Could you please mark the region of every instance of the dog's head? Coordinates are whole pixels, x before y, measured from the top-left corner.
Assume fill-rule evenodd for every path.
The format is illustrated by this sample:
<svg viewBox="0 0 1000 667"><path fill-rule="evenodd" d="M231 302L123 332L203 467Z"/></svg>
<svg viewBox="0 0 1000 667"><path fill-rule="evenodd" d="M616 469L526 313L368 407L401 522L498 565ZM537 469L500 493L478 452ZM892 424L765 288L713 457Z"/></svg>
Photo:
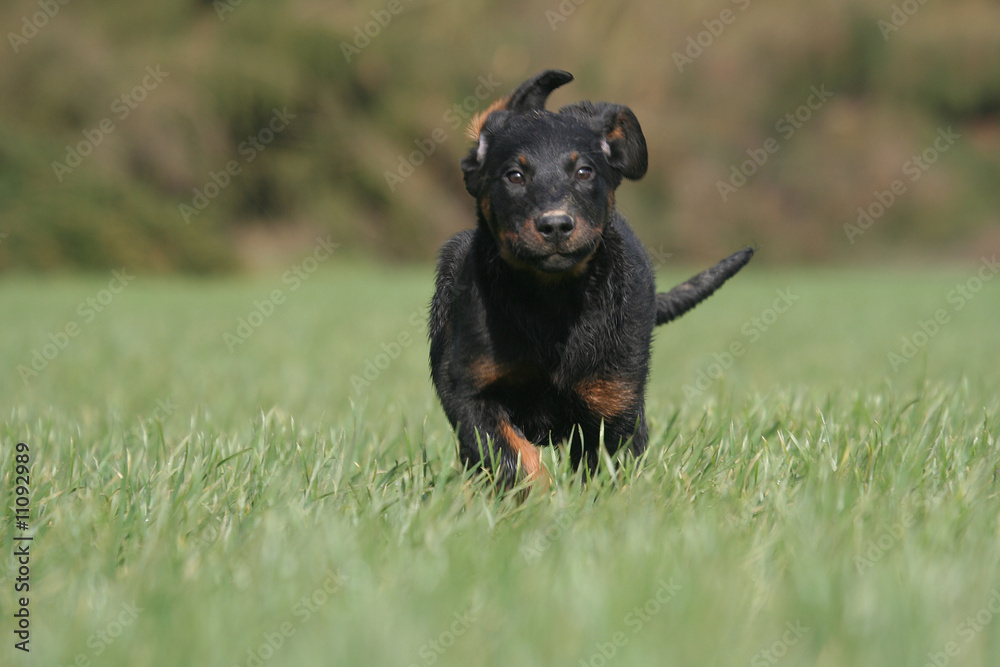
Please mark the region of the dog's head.
<svg viewBox="0 0 1000 667"><path fill-rule="evenodd" d="M599 246L614 205L614 192L623 178L640 179L647 169L647 148L639 123L630 109L617 104L582 102L566 106L556 114L543 109L549 93L574 78L567 72L550 69L521 84L511 95L498 101L471 120L470 133L476 144L462 163L466 188L478 202L480 215L494 237L503 259L514 267L554 276L581 273Z"/></svg>

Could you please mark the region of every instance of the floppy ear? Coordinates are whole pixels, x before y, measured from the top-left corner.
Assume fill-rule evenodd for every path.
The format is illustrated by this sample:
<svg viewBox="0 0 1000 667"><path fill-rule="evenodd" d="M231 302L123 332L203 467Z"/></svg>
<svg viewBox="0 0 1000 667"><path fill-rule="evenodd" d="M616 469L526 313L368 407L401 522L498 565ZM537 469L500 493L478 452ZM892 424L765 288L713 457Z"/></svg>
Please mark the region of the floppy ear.
<svg viewBox="0 0 1000 667"><path fill-rule="evenodd" d="M468 136L477 144L461 163L467 190L476 197L480 186L478 171L483 165L488 147L491 133L501 126L511 113L523 113L544 108L546 100L552 91L574 79L570 73L560 70L546 70L522 83L512 94L496 101L483 111L476 114L472 119L468 127Z"/></svg>
<svg viewBox="0 0 1000 667"><path fill-rule="evenodd" d="M467 156L460 162L466 188L471 195L478 198L482 185L482 168L485 162L486 153L490 139L494 131L505 122L510 112L503 110L498 110L489 113L477 131L477 145L471 149Z"/></svg>
<svg viewBox="0 0 1000 667"><path fill-rule="evenodd" d="M645 139L638 121L632 111L626 106L609 103L580 102L563 108L560 112L585 120L598 134L601 141L601 148L611 166L623 176L632 180L638 180L645 174L648 166L648 155Z"/></svg>

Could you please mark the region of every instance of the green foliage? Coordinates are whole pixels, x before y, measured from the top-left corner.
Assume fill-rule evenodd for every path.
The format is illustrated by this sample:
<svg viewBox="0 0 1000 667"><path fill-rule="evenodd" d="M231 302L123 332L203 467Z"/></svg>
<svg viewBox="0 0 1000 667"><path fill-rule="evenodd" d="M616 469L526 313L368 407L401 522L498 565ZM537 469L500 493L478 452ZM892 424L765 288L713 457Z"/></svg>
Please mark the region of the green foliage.
<svg viewBox="0 0 1000 667"><path fill-rule="evenodd" d="M53 142L15 135L0 128L0 208L5 236L0 246L0 260L5 267L21 269L97 269L127 266L134 269L155 270L181 269L196 272L208 272L232 269L235 262L222 237L208 225L196 227L178 225L173 217L165 216L172 207L171 202L144 182L138 180L125 189L110 180L85 172L70 175L63 184L55 187L45 181L54 177L52 170L42 157Z"/></svg>
<svg viewBox="0 0 1000 667"><path fill-rule="evenodd" d="M145 0L124 7L69 3L24 43L11 42L38 8L35 3L8 3L0 12L11 51L0 63L0 212L9 243L0 245L0 268L107 267L124 264L147 270L223 270L259 259L246 245L264 232L272 242L272 261L299 237L331 232L344 247L388 257L429 258L445 237L472 224L473 212L456 164L468 149L463 127L468 118L532 73L551 66L569 69L578 80L554 95L552 106L583 98L612 99L634 107L648 137L651 169L643 182L625 185L618 199L647 243L693 258L714 258L754 239L766 249L760 260L862 259L942 253L970 255L995 246L1000 90L1000 12L989 0L936 3L848 0L821 3L694 0L683 3L634 2L623 8L573 2L431 5L404 0L333 5L294 0L263 2ZM939 129L952 127L959 143L916 180L858 242L843 229L896 180L907 162L930 146ZM114 127L71 172L58 177L52 168L108 118ZM732 192L719 191L770 137L779 147ZM246 151L248 138L261 137L277 109L295 116L262 150ZM821 85L834 95L789 134L787 122ZM133 105L120 102L141 84L150 65L170 74ZM239 168L209 197L230 162Z"/></svg>
<svg viewBox="0 0 1000 667"><path fill-rule="evenodd" d="M366 665L599 664L602 652L614 651L613 665L712 664L869 665L924 664L940 653L956 664L998 664L1000 645L994 597L1000 589L999 388L994 370L997 292L989 281L958 308L947 296L976 273L748 271L694 312L658 332L647 402L651 439L648 456L582 481L552 449L544 454L555 481L550 494L533 494L522 504L498 497L457 469L455 440L429 385L423 318L431 285L430 267L396 270L336 260L294 290L276 274L245 281L137 277L87 323L77 307L107 287L106 278L6 279L0 292L1 395L13 397L0 425L0 505L13 507L12 442L25 441L32 450L32 654L16 656L7 641L0 650L3 665L70 664L79 657L101 665L221 665L276 664ZM70 321L82 328L27 384L15 372ZM231 353L223 337L276 289L287 296ZM950 318L895 372L888 359L941 307ZM784 312L771 316L776 289L797 297ZM673 269L659 284L671 285L688 273ZM4 610L14 607L8 585L0 593ZM724 358L734 341L745 347L733 360Z"/></svg>

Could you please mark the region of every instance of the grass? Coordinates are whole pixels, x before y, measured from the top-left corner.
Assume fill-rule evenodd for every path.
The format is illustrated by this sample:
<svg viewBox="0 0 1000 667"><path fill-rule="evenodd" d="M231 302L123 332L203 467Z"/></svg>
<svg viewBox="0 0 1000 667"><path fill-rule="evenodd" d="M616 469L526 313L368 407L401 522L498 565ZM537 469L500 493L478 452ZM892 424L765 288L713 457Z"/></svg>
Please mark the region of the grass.
<svg viewBox="0 0 1000 667"><path fill-rule="evenodd" d="M996 665L1000 659L1000 428L996 338L1000 283L988 283L960 308L947 295L975 274L976 267L938 272L750 269L707 303L657 334L647 406L652 441L647 457L583 483L553 451L546 453L556 484L521 504L493 496L457 470L455 440L429 385L422 314L432 287L429 267L395 269L345 262L323 268L294 291L279 277L206 281L137 277L88 323L77 308L106 288L111 277L6 280L0 284L3 505L13 508L13 443L27 442L32 452L31 654L12 650L15 561L6 547L1 566L4 665L569 665ZM277 288L285 299L232 353L223 337ZM72 320L81 328L38 375L23 382L17 370ZM895 371L888 356L941 308L949 318ZM685 276L673 270L660 285Z"/></svg>

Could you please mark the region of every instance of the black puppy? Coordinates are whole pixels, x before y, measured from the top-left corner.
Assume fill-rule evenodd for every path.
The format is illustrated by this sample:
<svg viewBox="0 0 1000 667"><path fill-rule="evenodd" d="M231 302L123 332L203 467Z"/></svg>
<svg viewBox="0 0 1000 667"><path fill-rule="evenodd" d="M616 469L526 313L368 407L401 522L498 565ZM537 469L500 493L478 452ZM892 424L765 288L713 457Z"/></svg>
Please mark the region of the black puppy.
<svg viewBox="0 0 1000 667"><path fill-rule="evenodd" d="M472 120L470 132L477 144L461 164L467 189L478 203L478 227L455 235L442 247L430 319L432 377L447 417L458 432L460 452L466 464L492 469L502 487L510 487L523 478L548 481L537 446L569 439L572 461L595 466L601 442L612 453L624 446L637 455L647 444L644 399L653 327L680 316L716 290L749 261L754 251L746 248L667 293L656 294L653 272L644 248L614 204L614 193L623 178L640 179L648 169L645 139L632 110L617 104L580 102L553 113L543 109L549 92L573 79L568 72L548 70L531 79Z"/></svg>

